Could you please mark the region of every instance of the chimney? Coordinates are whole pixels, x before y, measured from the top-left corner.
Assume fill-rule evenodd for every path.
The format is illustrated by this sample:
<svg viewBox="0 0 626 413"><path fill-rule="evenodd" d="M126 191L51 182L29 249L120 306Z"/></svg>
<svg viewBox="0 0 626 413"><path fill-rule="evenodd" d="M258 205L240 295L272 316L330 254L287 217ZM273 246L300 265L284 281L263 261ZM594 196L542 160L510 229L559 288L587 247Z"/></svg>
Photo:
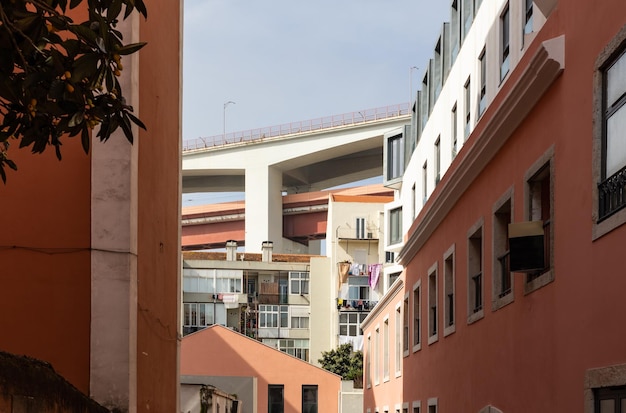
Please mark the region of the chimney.
<svg viewBox="0 0 626 413"><path fill-rule="evenodd" d="M265 262L272 262L273 242L271 241L264 241L262 244L262 261Z"/></svg>
<svg viewBox="0 0 626 413"><path fill-rule="evenodd" d="M234 240L230 240L226 241L226 260L229 261L236 261L237 255L237 242Z"/></svg>

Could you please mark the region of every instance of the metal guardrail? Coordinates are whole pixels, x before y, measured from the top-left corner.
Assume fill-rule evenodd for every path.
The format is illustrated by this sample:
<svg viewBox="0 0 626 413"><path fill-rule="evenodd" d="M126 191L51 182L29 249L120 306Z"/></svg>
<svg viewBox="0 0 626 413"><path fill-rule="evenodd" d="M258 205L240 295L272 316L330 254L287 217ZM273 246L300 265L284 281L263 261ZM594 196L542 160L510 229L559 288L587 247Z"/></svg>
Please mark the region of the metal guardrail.
<svg viewBox="0 0 626 413"><path fill-rule="evenodd" d="M247 142L261 141L265 139L301 133L304 133L352 125L404 116L409 114L409 103L405 103L394 105L364 110L314 119L255 129L237 132L232 132L225 134L208 137L203 137L183 141L183 152Z"/></svg>

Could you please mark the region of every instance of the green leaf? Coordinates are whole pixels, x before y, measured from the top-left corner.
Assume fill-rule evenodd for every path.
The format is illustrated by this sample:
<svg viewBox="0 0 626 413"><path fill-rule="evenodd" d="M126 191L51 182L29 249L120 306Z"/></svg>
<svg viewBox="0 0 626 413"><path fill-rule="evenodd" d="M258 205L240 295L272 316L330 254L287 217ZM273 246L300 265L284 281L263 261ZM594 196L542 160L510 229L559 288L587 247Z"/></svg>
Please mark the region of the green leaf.
<svg viewBox="0 0 626 413"><path fill-rule="evenodd" d="M118 54L123 55L128 55L136 52L142 48L146 45L146 42L141 42L139 43L135 43L120 47L117 51Z"/></svg>
<svg viewBox="0 0 626 413"><path fill-rule="evenodd" d="M4 162L12 169L16 171L17 171L17 167L15 163L11 160L9 159L5 159Z"/></svg>
<svg viewBox="0 0 626 413"><path fill-rule="evenodd" d="M138 118L131 113L130 112L126 112L126 115L138 126L145 130L147 130L147 129L144 123Z"/></svg>
<svg viewBox="0 0 626 413"><path fill-rule="evenodd" d="M120 14L122 5L122 0L113 0L107 12L107 20L112 21L116 19L117 19L118 15Z"/></svg>
<svg viewBox="0 0 626 413"><path fill-rule="evenodd" d="M0 161L0 177L1 177L4 184L6 184L6 175L4 169L4 161Z"/></svg>
<svg viewBox="0 0 626 413"><path fill-rule="evenodd" d="M130 123L130 122L127 116L121 116L121 118L122 122L120 124L125 135L128 141L132 144L133 142L133 136L132 129Z"/></svg>
<svg viewBox="0 0 626 413"><path fill-rule="evenodd" d="M88 154L90 149L90 134L87 125L85 125L82 130L81 137L81 142L83 149L86 154Z"/></svg>

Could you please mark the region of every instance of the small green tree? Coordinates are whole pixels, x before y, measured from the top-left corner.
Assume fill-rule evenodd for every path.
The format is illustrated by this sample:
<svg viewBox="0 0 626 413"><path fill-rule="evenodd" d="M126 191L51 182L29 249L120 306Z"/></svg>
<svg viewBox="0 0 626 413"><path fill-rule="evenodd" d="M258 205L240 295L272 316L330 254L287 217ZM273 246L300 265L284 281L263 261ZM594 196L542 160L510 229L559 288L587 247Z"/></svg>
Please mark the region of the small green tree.
<svg viewBox="0 0 626 413"><path fill-rule="evenodd" d="M324 369L341 376L343 380L353 380L356 382L362 382L363 370L363 353L360 351L353 351L352 344L342 344L335 349L326 352L322 352L322 357L318 361Z"/></svg>
<svg viewBox="0 0 626 413"><path fill-rule="evenodd" d="M132 114L133 108L126 103L118 79L123 68L122 57L138 51L145 43L124 44L122 34L116 27L120 19L125 19L135 10L147 18L147 11L143 0L0 0L0 178L6 182L5 166L16 171L17 165L7 155L8 146L15 140L20 147L30 147L33 153L42 153L49 145L55 148L57 158L61 159L61 137L80 135L83 150L88 153L90 147L91 131L96 125L101 126L96 136L102 141L106 141L116 129L121 128L126 138L132 143L131 122L145 129L144 124ZM77 24L66 14L83 3L88 13L88 19Z"/></svg>

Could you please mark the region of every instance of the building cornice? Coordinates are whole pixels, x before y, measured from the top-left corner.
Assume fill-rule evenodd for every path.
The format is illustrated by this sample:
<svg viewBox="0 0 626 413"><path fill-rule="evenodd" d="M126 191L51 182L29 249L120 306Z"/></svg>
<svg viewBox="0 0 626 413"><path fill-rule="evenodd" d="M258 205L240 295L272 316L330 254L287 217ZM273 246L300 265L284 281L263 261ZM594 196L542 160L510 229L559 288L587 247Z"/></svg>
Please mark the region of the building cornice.
<svg viewBox="0 0 626 413"><path fill-rule="evenodd" d="M541 43L528 62L522 62L516 67L520 71L516 78L511 77L511 86L503 88L499 94L504 96L498 100L498 96L484 114L482 124L477 127L468 141L471 145L467 150L461 150L455 161L433 193L410 229L405 243L398 257L398 262L406 266L421 248L475 179L492 159L563 71L565 66L565 36L561 35Z"/></svg>
<svg viewBox="0 0 626 413"><path fill-rule="evenodd" d="M402 279L398 278L392 285L382 298L370 312L363 322L361 324L361 329L365 330L368 324L380 314L383 309L386 309L389 303L399 292L403 290L404 283Z"/></svg>

